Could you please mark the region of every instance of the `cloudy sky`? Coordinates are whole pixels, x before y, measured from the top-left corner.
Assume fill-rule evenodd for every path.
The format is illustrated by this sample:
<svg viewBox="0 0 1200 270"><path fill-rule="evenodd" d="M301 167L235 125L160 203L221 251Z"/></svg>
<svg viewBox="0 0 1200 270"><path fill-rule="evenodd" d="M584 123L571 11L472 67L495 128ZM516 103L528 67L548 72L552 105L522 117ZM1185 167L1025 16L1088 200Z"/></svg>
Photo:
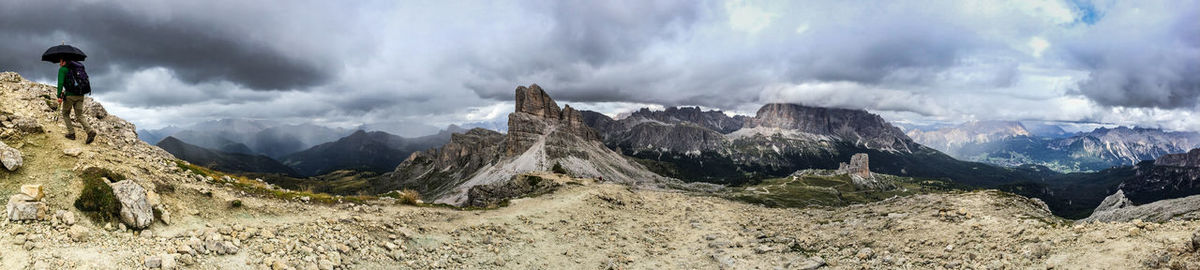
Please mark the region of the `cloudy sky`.
<svg viewBox="0 0 1200 270"><path fill-rule="evenodd" d="M52 83L56 66L36 60L47 47L66 42L85 50L97 97L114 113L147 129L224 118L254 118L344 126L372 123L411 136L450 124L503 121L512 108L512 91L517 85L540 84L560 103L612 114L644 107L694 105L750 115L765 102L789 102L828 107L861 108L884 115L888 120L918 123L975 120L1038 120L1118 124L1200 131L1200 1L643 1L253 1L231 0L179 1L124 0L120 1L5 0L0 11L0 69L16 71L31 79Z"/></svg>

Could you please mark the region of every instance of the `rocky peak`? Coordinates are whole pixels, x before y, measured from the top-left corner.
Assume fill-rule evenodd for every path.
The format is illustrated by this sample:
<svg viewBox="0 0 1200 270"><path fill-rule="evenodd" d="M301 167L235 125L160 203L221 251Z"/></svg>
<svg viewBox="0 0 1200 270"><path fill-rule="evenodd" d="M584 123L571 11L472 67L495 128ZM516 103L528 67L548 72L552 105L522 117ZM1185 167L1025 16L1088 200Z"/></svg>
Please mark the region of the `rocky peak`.
<svg viewBox="0 0 1200 270"><path fill-rule="evenodd" d="M1170 154L1163 155L1154 161L1154 165L1159 166L1191 167L1200 167L1200 148L1190 150L1186 153Z"/></svg>
<svg viewBox="0 0 1200 270"><path fill-rule="evenodd" d="M549 119L557 119L561 118L561 112L558 106L554 100L550 98L542 88L536 84L532 84L527 87L519 85L516 89L515 100L516 108L515 112L526 113Z"/></svg>
<svg viewBox="0 0 1200 270"><path fill-rule="evenodd" d="M892 125L877 115L861 110L832 108L812 107L795 104L772 103L765 105L759 109L755 117L747 120L746 127L751 128L759 127L792 130L813 134L833 136L845 140L870 148L911 152L915 146L911 139L898 128Z"/></svg>
<svg viewBox="0 0 1200 270"><path fill-rule="evenodd" d="M509 115L508 124L509 129L506 147L506 156L516 156L521 154L545 135L556 132L560 132L574 135L589 141L599 141L600 137L598 133L584 123L584 119L581 112L569 106L560 109L555 101L538 85L533 84L528 87L520 86L515 91L516 108L514 112Z"/></svg>

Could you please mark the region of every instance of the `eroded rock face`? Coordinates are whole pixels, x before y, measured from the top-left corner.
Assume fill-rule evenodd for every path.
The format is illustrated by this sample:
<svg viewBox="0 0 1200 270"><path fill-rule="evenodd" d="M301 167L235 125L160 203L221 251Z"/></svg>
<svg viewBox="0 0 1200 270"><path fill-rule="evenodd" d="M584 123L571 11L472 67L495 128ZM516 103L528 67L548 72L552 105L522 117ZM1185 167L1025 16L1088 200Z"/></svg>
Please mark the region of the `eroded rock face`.
<svg viewBox="0 0 1200 270"><path fill-rule="evenodd" d="M759 109L755 117L748 120L746 124L747 128L761 127L794 130L812 134L836 136L844 140L854 142L868 148L899 151L912 153L915 143L899 129L893 126L877 115L860 110L812 107L794 104L773 103L765 105Z"/></svg>
<svg viewBox="0 0 1200 270"><path fill-rule="evenodd" d="M1154 163L1155 166L1164 166L1187 167L1200 167L1200 148L1190 150L1186 153L1172 154L1163 155L1156 159Z"/></svg>
<svg viewBox="0 0 1200 270"><path fill-rule="evenodd" d="M153 212L152 207L147 198L147 192L143 187L132 180L125 180L111 184L114 194L121 203L121 208L119 212L119 219L128 226L135 229L143 229L149 226L153 220Z"/></svg>
<svg viewBox="0 0 1200 270"><path fill-rule="evenodd" d="M2 142L0 142L0 162L7 170L11 171L15 171L23 165L23 159L21 155L21 152L14 148L10 147Z"/></svg>

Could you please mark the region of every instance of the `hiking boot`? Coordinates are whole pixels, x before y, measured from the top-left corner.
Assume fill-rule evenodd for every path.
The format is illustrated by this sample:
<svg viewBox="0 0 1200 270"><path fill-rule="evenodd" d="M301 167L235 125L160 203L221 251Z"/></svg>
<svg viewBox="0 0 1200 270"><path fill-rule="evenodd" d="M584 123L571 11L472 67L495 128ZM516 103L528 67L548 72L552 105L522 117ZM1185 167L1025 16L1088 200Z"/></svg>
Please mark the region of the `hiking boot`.
<svg viewBox="0 0 1200 270"><path fill-rule="evenodd" d="M91 144L94 140L96 136L97 135L95 131L91 131L87 132L87 137L85 143L86 144Z"/></svg>
<svg viewBox="0 0 1200 270"><path fill-rule="evenodd" d="M76 138L74 133L68 133L63 136L67 139L71 140L75 140Z"/></svg>

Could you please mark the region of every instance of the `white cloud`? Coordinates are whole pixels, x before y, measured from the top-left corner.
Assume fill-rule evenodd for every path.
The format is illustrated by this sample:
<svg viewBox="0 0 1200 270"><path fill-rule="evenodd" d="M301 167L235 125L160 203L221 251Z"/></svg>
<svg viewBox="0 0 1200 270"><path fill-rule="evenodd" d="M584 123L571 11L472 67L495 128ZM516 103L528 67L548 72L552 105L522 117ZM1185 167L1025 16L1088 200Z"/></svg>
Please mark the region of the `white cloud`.
<svg viewBox="0 0 1200 270"><path fill-rule="evenodd" d="M726 10L729 14L728 22L732 29L751 33L756 33L770 25L775 18L780 15L765 11L759 7L754 5L748 0L727 0L725 3Z"/></svg>

